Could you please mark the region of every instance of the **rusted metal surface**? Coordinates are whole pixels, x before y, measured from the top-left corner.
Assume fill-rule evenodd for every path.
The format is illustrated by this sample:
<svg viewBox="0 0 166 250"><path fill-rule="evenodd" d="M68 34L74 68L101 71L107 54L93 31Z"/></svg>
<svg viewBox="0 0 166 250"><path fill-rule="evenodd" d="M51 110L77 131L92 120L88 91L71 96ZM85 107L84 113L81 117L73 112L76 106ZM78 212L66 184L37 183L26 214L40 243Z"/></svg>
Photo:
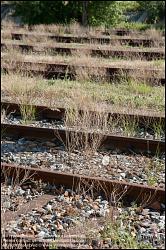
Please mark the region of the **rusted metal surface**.
<svg viewBox="0 0 166 250"><path fill-rule="evenodd" d="M132 29L122 28L117 28L113 29L106 29L105 33L104 31L103 34L104 35L111 35L113 34L119 36L131 36L129 35L136 36L143 35L145 34L144 31L140 31ZM161 31L161 35L164 36L165 32L164 34L164 31ZM147 34L146 35L147 37Z"/></svg>
<svg viewBox="0 0 166 250"><path fill-rule="evenodd" d="M65 114L65 110L64 108L60 108L52 109L46 106L42 106L32 105L30 106L33 107L35 109L37 117L39 118L48 119L52 119L63 120ZM22 104L5 102L1 101L1 109L3 109L5 110L7 115L9 115L11 112L17 115L20 115L20 105ZM26 105L27 107L31 105Z"/></svg>
<svg viewBox="0 0 166 250"><path fill-rule="evenodd" d="M113 45L114 44L121 43L119 44L124 45L126 44L130 46L139 46L150 47L155 46L156 41L155 41L152 39L145 38L121 37L122 38L117 37L99 36L100 37L90 36L79 36L67 34L68 35L56 35L48 33L42 33L44 34L39 33L31 32L11 31L11 33L12 39L16 40L20 40L24 37L30 37L32 38L37 36L38 37L48 37L48 39L52 39L58 42L62 42L69 43L73 42L76 43L91 43L111 44ZM164 46L165 39L156 40L158 41L157 42L159 47ZM1 31L1 33L2 35L6 33L5 31Z"/></svg>
<svg viewBox="0 0 166 250"><path fill-rule="evenodd" d="M112 194L110 193L116 190L117 193L122 193L123 191L122 200L130 202L135 201L145 206L150 206L153 202L158 201L165 204L165 189L153 187L145 185L139 184L135 184L124 181L109 180L98 177L85 176L76 174L62 173L55 171L50 171L46 169L31 168L27 166L19 166L10 164L2 163L1 168L5 173L6 175L14 177L16 176L21 180L27 171L31 175L33 175L34 180L42 180L42 181L57 185L63 185L68 188L74 189L75 190L79 188L86 187L91 187L97 191L102 191L108 198ZM20 170L19 178L18 176L18 172Z"/></svg>
<svg viewBox="0 0 166 250"><path fill-rule="evenodd" d="M41 44L40 42L40 47L37 47L36 44L32 44L22 43L21 42L17 43L5 41L1 41L1 49L7 49L9 45L13 47L11 48L18 48L25 52L34 51L36 54L37 52L41 53L41 49L50 51L53 53L60 53L70 55L74 52L79 52L77 51L84 52L88 52L93 56L101 56L107 58L111 57L130 58L143 58L147 60L160 59L164 59L165 57L165 51L160 49L152 51L147 51L142 49L140 50L136 50L135 48L125 49L115 48L117 49L111 48L107 48L109 49L103 48L87 48L89 47L80 48L77 46L74 47L72 44L72 47L68 46L68 47L60 45L57 44L52 46L51 45Z"/></svg>
<svg viewBox="0 0 166 250"><path fill-rule="evenodd" d="M22 72L37 74L41 74L46 78L52 78L56 77L61 78L68 77L73 80L76 80L77 74L77 70L83 69L86 70L90 71L90 75L95 78L102 75L99 73L97 76L96 71L97 69L99 72L104 72L102 76L105 80L110 81L119 77L122 72L126 74L133 75L133 77L137 77L137 79L147 80L149 84L153 85L157 84L161 84L164 85L165 83L165 76L163 76L163 70L159 69L147 68L146 69L142 68L132 68L128 67L118 66L111 66L107 65L101 66L95 67L97 66L75 65L70 63L58 62L51 63L45 62L32 62L27 60L21 61L19 61L15 60L12 66L10 65L9 64L7 60L3 61L2 59L1 68L1 69L7 71L5 72L11 71L15 71L19 68L21 67Z"/></svg>
<svg viewBox="0 0 166 250"><path fill-rule="evenodd" d="M145 139L139 138L121 136L111 135L106 135L97 133L93 133L93 137L94 137L98 138L99 136L103 138L101 146L106 148L109 150L114 150L118 148L119 149L126 152L126 151L140 153L146 153L153 154L160 153L165 151L165 141ZM73 134L77 134L78 138L82 138L87 137L91 140L91 133L86 132L76 131L73 129L67 130L69 129L63 129L43 128L28 126L3 123L1 125L1 129L2 135L20 137L30 138L51 139L56 139L61 138L61 139L66 145L66 139L73 136Z"/></svg>
<svg viewBox="0 0 166 250"><path fill-rule="evenodd" d="M123 118L123 117L132 121L133 120L137 120L140 126L144 126L148 127L152 125L154 123L160 123L163 128L165 127L165 116L153 115L148 115L134 114L126 113L114 112L105 111L105 113L107 112L108 114L108 119L111 117L115 120L119 118ZM52 109L46 106L42 106L32 105L30 106L33 107L35 109L37 118L63 120L66 112L65 108L59 107L55 108L57 109ZM3 109L6 111L6 115L10 115L11 112L17 115L20 115L20 106L21 104L1 101L1 109ZM94 111L90 111L91 114L98 113ZM83 111L84 110L79 110L80 115ZM26 105L27 107L31 105Z"/></svg>

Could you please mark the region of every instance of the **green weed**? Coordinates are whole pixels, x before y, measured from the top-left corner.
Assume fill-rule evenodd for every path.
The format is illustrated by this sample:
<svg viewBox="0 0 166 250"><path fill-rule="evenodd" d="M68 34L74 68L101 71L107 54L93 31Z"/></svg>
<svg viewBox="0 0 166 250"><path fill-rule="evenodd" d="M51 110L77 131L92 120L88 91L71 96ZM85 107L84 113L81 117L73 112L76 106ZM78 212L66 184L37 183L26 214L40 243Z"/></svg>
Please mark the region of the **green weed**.
<svg viewBox="0 0 166 250"><path fill-rule="evenodd" d="M20 104L20 111L23 123L26 124L30 123L30 122L35 120L36 114L36 108L34 106L30 105L26 105Z"/></svg>
<svg viewBox="0 0 166 250"><path fill-rule="evenodd" d="M122 224L123 224L121 220L119 220L115 222L117 223L112 223L110 222L107 224L102 232L102 238L105 239L110 239L112 244L115 248L114 249L118 248L119 249L153 249L152 245L150 243L138 242L136 235L134 232L135 231L129 230L126 226L124 231L121 225Z"/></svg>

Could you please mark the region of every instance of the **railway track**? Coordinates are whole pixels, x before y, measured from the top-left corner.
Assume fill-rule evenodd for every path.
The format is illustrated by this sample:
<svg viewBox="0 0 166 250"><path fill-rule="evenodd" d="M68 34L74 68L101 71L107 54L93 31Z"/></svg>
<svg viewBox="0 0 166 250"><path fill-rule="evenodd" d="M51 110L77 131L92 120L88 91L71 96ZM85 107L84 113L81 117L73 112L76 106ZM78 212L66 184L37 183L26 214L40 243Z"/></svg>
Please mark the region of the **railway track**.
<svg viewBox="0 0 166 250"><path fill-rule="evenodd" d="M158 46L159 47L163 47L165 42L165 40L164 39L155 41L156 40L146 38L120 37L122 38L116 37L111 37L111 38L107 36L96 37L90 36L80 36L82 37L71 35L53 35L49 33L45 33L25 32L15 31L11 31L10 33L13 40L22 40L22 39L27 37L32 38L39 37L46 37L46 38L55 40L56 42L75 43L92 43L109 44L114 45L118 44L118 43L122 45L136 46L152 47L156 45L157 42ZM3 38L4 35L5 37L6 32L2 30L1 33Z"/></svg>
<svg viewBox="0 0 166 250"><path fill-rule="evenodd" d="M75 45L69 46L64 46L64 44L49 45L42 43L44 44L41 43L37 45L35 43L31 44L20 42L19 43L6 41L1 41L1 49L7 49L9 45L11 48L16 49L21 49L23 53L24 52L28 52L31 51L37 53L43 53L43 50L48 50L52 53L71 55L79 50L81 52L87 53L88 52L92 56L98 56L106 58L112 57L119 58L123 58L127 59L131 58L143 58L147 60L160 59L164 59L165 57L165 51L160 49L156 49L149 51L142 49L139 50L134 48L127 49L121 48L100 48L96 48L96 46L93 48L83 47L73 46Z"/></svg>
<svg viewBox="0 0 166 250"><path fill-rule="evenodd" d="M114 29L109 31L105 30L107 31L103 32L103 35L111 35L124 36L128 36L132 35L136 36L145 34L144 33L143 31L138 31L127 29ZM162 33L162 36L164 36L164 30Z"/></svg>
<svg viewBox="0 0 166 250"><path fill-rule="evenodd" d="M2 173L5 172L5 176L12 177L13 182L16 178L17 182L19 182L23 179L27 172L29 176L32 176L34 180L38 180L57 186L62 185L72 190L77 190L79 187L90 190L94 192L97 192L108 197L116 190L117 194L122 194L121 199L122 202L127 203L135 202L146 210L147 209L156 209L153 211L162 211L162 207L165 202L165 189L158 187L153 187L145 185L139 184L134 184L124 181L109 180L105 178L95 177L76 174L63 173L58 171L51 171L47 169L42 168L42 169L25 166L18 166L18 165L2 163L1 166ZM10 244L14 244L19 243L26 246L30 245L36 248L49 249L53 244L57 248L66 248L73 249L77 248L80 243L84 246L87 239L82 235L80 236L81 240L78 241L78 237L71 235L69 239L67 236L59 240L47 239L42 239L35 236L28 236L23 233L22 236L16 235L6 234L6 238L2 238L2 242ZM33 200L29 202L22 206L18 211L14 212L7 212L4 216L6 223L10 223L10 219L6 218L13 218L13 220L16 220L28 212L36 210L36 205L37 203L39 208L45 204L54 197L50 195L44 195ZM17 135L23 137L25 134L21 134L19 125L15 130L11 130L11 134L14 135L17 129ZM16 108L16 112L18 112L19 114L18 105L9 106L9 112ZM41 115L45 115L42 111L47 113L45 107L40 107ZM50 116L56 116L56 112L50 110ZM63 116L63 109L62 109L59 116L60 120ZM28 134L33 137L33 133L29 130L26 134ZM48 140L48 129L45 135ZM4 103L7 109L8 105L9 104ZM53 135L49 138L53 139ZM3 124L2 126L2 132L3 130ZM34 134L36 137L36 131ZM40 136L41 139L41 133Z"/></svg>
<svg viewBox="0 0 166 250"><path fill-rule="evenodd" d="M62 186L76 192L81 186L81 191L83 188L87 194L89 190L93 193L97 193L108 199L115 193L120 196L120 201L126 204L136 203L138 205L139 213L146 222L147 213L151 208L153 219L156 212L162 213L164 205L165 208L165 189L141 184L134 184L127 181L119 181L105 178L88 176L79 174L73 174L65 172L47 170L49 168L44 168L40 169L35 167L30 167L26 165L22 166L21 165L9 164L2 162L1 165L1 177L2 181L8 180L17 181L19 184L23 180L27 172L29 176L33 176L33 180L42 182L57 187ZM123 151L141 152L149 155L152 154L161 153L165 151L165 141L154 140L112 135L105 135L102 145L111 150L117 148ZM14 137L35 138L51 140L60 137L66 144L66 132L68 135L74 132L80 135L84 132L71 130L47 128L43 128L4 123L1 123L1 129L2 135ZM72 249L77 248L79 243L77 241L79 234L76 229L77 237L72 235L71 235L70 239L64 237L58 241L50 240L42 239L36 235L27 236L22 230L15 235L8 233L6 235L2 240L3 247L7 241L10 245L13 241L13 246L16 242L20 242L24 246L33 246L33 249L39 248L44 249L50 249L51 247ZM15 211L7 211L3 219L7 225L9 223L14 223L21 220L22 225L25 221L24 219L29 212L34 212L38 204L38 209L39 217L42 218L42 212L40 215L40 210L44 210L44 206L50 202L56 197L55 193L52 194L48 193L40 196L22 205ZM65 109L61 108L57 110L53 110L49 108L41 106L35 106L36 111L39 115L40 118L55 119L63 120L65 113ZM8 114L13 113L20 115L20 111L19 104L13 103L1 102L1 109L4 108ZM138 115L139 122L140 124L156 122L156 123L160 122L165 123L165 117L154 116L154 117ZM46 69L50 74L55 70L53 65L45 65L43 67L43 73ZM35 63L27 62L26 67L30 65L33 69L32 70L39 72L35 67ZM109 116L113 116L115 120L120 115L124 115L119 113L109 113ZM60 70L62 74L66 71L66 65L62 64ZM132 114L125 115L129 119L133 119L136 117ZM26 192L28 185L25 181L22 186L27 185ZM86 240L83 237L82 241L84 245ZM48 212L46 222L47 222L50 214ZM130 210L128 206L125 210L126 211ZM60 208L59 202L56 207ZM113 206L113 202L110 198L111 204ZM69 203L67 201L67 207L69 207ZM91 135L87 131L88 136ZM143 212L146 214L144 218ZM132 213L129 218L133 216ZM10 221L12 217L13 222ZM147 229L147 224L146 226L145 232Z"/></svg>
<svg viewBox="0 0 166 250"><path fill-rule="evenodd" d="M165 189L149 187L144 185L130 184L126 182L110 181L100 178L89 177L85 176L66 174L62 173L54 172L43 169L30 168L26 166L21 166L13 165L2 163L1 169L6 176L11 177L12 175L12 179L22 180L27 172L28 171L29 175L33 175L33 179L42 181L50 184L57 185L62 185L74 191L80 188L80 183L83 189L85 185L85 190L91 188L91 191L98 192L108 198L116 189L116 192L121 194L121 201L128 204L128 203L135 202L144 209L154 209L158 211L162 211L162 205L160 204L165 204ZM11 235L7 233L5 237L6 238L2 238L2 242L8 243L8 241L10 245L12 241L14 245L15 244L21 242L22 245L33 245L33 248L38 248L39 246L43 249L49 249L52 244L56 245L56 248L77 248L78 242L83 244L86 242L83 234L78 241L79 235L75 236L71 235L70 238L64 237L59 240L48 240L39 238L35 236L17 235ZM45 195L45 194L27 203L21 207L18 211L14 212L8 211L4 216L6 223L10 223L11 217L13 220L17 220L18 216L22 216L28 212L36 209L38 203L38 208L40 208L50 200L54 198L55 196L49 194Z"/></svg>
<svg viewBox="0 0 166 250"><path fill-rule="evenodd" d="M90 140L92 133L77 131L73 129L63 129L34 127L32 126L18 125L5 123L1 123L1 130L3 135L8 136L22 137L29 138L51 139L56 138L54 139L60 138L66 145L66 141L68 137L68 136L72 136L73 133L77 135L78 139L79 137L81 138L85 136ZM117 148L123 151L147 153L153 154L165 152L165 141L146 139L131 137L120 136L112 135L104 135L103 133L103 138L102 147L105 147L110 150L113 150ZM93 133L93 136L100 136L101 134L97 133Z"/></svg>
<svg viewBox="0 0 166 250"><path fill-rule="evenodd" d="M154 85L158 84L165 85L165 78L163 75L163 70L159 69L155 69L149 68L148 69L123 67L123 66L97 66L99 67L93 66L82 65L60 62L61 63L56 62L52 63L46 62L33 62L29 60L20 61L14 60L10 66L10 60L3 60L1 66L1 70L4 70L6 72L11 71L15 71L21 68L21 71L28 74L41 75L46 79L55 78L60 78L69 77L69 79L74 80L76 79L79 71L84 69L92 77L90 78L98 79L99 77L105 80L110 82L110 81L119 77L120 73L129 75L130 77L138 75L136 79L144 80L148 81L148 84ZM96 71L99 72L101 73L96 73Z"/></svg>
<svg viewBox="0 0 166 250"><path fill-rule="evenodd" d="M82 134L86 133L90 141L91 132L85 132L79 131L73 128L68 129L64 128L52 127L48 128L29 126L25 125L11 124L3 122L1 126L3 133L7 135L14 135L20 137L38 138L49 139L60 137L66 143L66 136L70 134L75 133L82 138ZM106 148L112 149L119 148L120 150L124 150L128 151L132 150L136 152L149 152L153 154L157 152L164 152L165 146L165 141L148 139L144 139L140 138L132 137L121 136L113 134L103 134L103 140L102 145L108 147ZM153 123L160 123L164 130L165 122L165 117L153 116L155 117L138 115L138 116L132 114L108 113L107 119L110 119L111 116L114 121L120 117L122 118L124 117L131 120L131 121L137 119L139 126L147 127L151 127ZM43 106L30 105L26 105L26 107L30 107L35 109L37 119L48 119L59 120L63 121L65 117L66 111L64 108L60 108L53 110L47 107ZM6 116L10 115L11 113L15 115L21 115L20 106L19 104L15 103L1 102L1 109L4 109L6 113ZM90 113L95 115L97 113L94 111L90 111ZM99 132L95 132L96 136L98 136L101 134ZM79 110L80 115L84 110Z"/></svg>
<svg viewBox="0 0 166 250"><path fill-rule="evenodd" d="M157 187L150 187L146 185L133 184L123 181L108 180L103 178L85 176L76 174L72 174L62 173L54 171L49 171L46 169L39 169L26 166L19 166L11 164L2 163L1 168L6 174L12 176L14 179L16 176L21 180L27 171L35 180L41 180L48 183L58 185L63 185L68 188L76 190L81 182L81 186L85 185L90 186L93 184L94 189L99 188L98 192L103 190L103 192L106 196L110 196L111 193L116 186L117 191L120 193L125 190L125 192L123 196L123 200L129 202L135 201L139 203L145 202L144 206L150 207L153 203L157 201L161 203L165 203L165 190L161 188ZM17 175L18 169L19 171L19 178Z"/></svg>
<svg viewBox="0 0 166 250"><path fill-rule="evenodd" d="M148 127L152 125L152 123L158 123L162 124L163 128L165 127L165 116L161 116L156 114L152 115L146 115L136 114L126 113L114 112L104 111L108 113L108 120L111 116L113 120L115 120L119 118L126 118L127 120L131 120L131 121L135 119L137 120L139 125L144 127L145 125ZM55 108L57 109L46 107L48 106L28 105L23 105L27 107L33 107L31 108L36 110L37 118L44 119L50 119L63 120L65 116L66 110L67 109L60 107ZM4 109L6 114L6 115L10 115L10 113L14 113L16 115L21 115L20 108L21 104L17 103L7 102L1 101L1 110ZM95 115L96 111L90 111L90 113ZM82 112L83 114L83 110L79 110L80 115Z"/></svg>

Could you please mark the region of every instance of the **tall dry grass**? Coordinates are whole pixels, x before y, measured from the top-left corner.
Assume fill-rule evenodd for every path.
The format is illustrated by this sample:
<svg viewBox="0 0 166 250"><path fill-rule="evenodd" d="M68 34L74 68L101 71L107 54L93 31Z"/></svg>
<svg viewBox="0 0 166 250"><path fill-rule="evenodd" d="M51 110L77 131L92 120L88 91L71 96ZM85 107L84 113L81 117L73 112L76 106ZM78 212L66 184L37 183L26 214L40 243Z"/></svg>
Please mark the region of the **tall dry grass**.
<svg viewBox="0 0 166 250"><path fill-rule="evenodd" d="M2 20L2 29L4 29L10 31L15 30L26 31L30 31L46 33L60 34L71 34L80 36L85 35L96 35L94 36L100 35L100 36L107 33L109 37L110 34L115 35L115 31L111 29L107 29L103 26L97 27L93 27L91 26L85 27L79 24L78 22L74 21L67 25L61 24L51 24L47 25L43 24L33 25L30 26L26 25L16 26L15 22L10 21ZM151 28L144 31L137 31L131 30L131 31L129 35L131 37L141 36L139 37L147 36L147 38L158 40L158 39L162 38L162 31L159 30L154 28Z"/></svg>
<svg viewBox="0 0 166 250"><path fill-rule="evenodd" d="M39 54L34 52L26 53L21 53L19 49L17 51L10 46L1 56L3 61L2 62L3 67L7 68L7 73L11 70L18 72L27 72L28 75L33 76L34 74L39 75L46 71L49 75L49 71L46 63L65 63L69 64L65 76L74 75L74 79L81 81L109 82L111 78L113 82L114 82L127 77L136 80L140 81L140 80L152 85L152 78L156 78L156 82L153 84L158 84L159 78L162 77L164 78L164 71L165 63L163 60L155 61L147 61L143 60L139 55L137 60L120 60L119 58L115 58L110 60L97 57L91 57L90 51L86 51L77 50L73 51L71 56L52 55L48 55L46 50L45 55L37 55ZM109 67L116 67L116 73L109 72ZM32 68L31 62L37 63ZM57 70L58 65L57 64L56 69Z"/></svg>

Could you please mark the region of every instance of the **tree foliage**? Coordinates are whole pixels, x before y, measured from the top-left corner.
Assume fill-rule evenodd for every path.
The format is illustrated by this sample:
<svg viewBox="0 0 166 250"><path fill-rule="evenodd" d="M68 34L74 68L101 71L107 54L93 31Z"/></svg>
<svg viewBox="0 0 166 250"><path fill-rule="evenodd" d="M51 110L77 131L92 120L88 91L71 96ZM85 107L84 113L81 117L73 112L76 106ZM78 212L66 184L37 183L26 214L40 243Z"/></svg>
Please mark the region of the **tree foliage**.
<svg viewBox="0 0 166 250"><path fill-rule="evenodd" d="M13 1L14 6L15 10L15 15L21 16L24 23L31 24L44 24L59 23L66 24L72 21L76 21L85 25L96 25L115 26L121 22L125 20L124 13L129 10L138 10L136 9L145 10L148 12L149 20L151 22L155 22L161 19L165 14L165 1Z"/></svg>
<svg viewBox="0 0 166 250"><path fill-rule="evenodd" d="M79 20L81 16L81 13L80 2L76 1L67 1L67 5L65 1L16 1L14 2L15 6L15 15L18 15L22 17L22 21L25 23L32 24L41 24L62 23L67 23L71 21L73 19Z"/></svg>
<svg viewBox="0 0 166 250"><path fill-rule="evenodd" d="M140 8L143 10L147 11L148 17L149 24L150 23L155 23L163 19L165 15L165 1L138 1L140 5Z"/></svg>
<svg viewBox="0 0 166 250"><path fill-rule="evenodd" d="M111 25L116 26L117 24L123 20L123 5L121 5L121 1L91 1L91 3L89 7L89 24L94 25L102 25L109 26Z"/></svg>
<svg viewBox="0 0 166 250"><path fill-rule="evenodd" d="M15 14L21 16L24 23L33 24L46 23L44 24L57 23L68 23L73 20L80 22L82 21L83 7L83 1L14 1L15 9ZM122 9L119 1L88 1L87 15L88 19L88 24L95 25L107 24L108 25L112 24L113 25L119 22L122 18Z"/></svg>

